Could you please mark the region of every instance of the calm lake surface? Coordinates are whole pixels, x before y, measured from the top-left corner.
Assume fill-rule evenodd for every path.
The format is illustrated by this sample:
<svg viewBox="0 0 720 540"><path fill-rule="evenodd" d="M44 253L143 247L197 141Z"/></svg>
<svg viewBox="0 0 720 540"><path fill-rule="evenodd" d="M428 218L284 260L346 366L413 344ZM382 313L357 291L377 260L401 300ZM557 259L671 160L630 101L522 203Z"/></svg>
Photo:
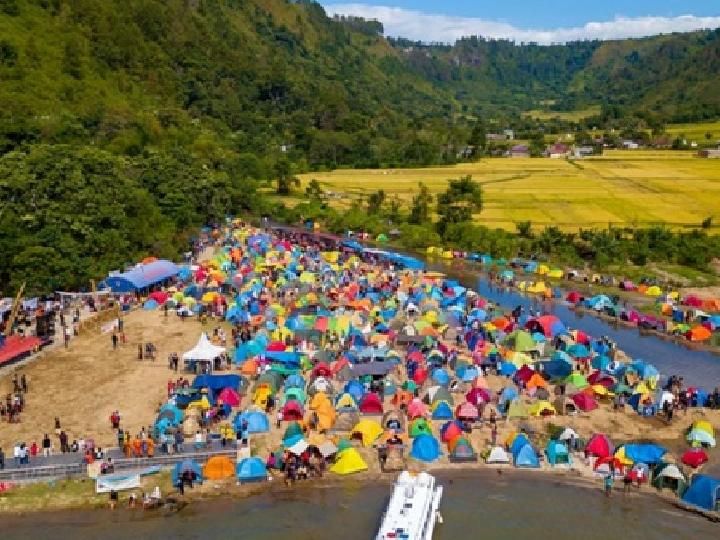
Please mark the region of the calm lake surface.
<svg viewBox="0 0 720 540"><path fill-rule="evenodd" d="M690 513L684 512L655 497L617 492L608 500L601 494L599 480L596 487L578 487L545 475L507 471L501 476L494 471L463 474L455 472L435 475L446 489L440 509L445 522L436 528L435 540L482 539L538 540L543 539L563 540L622 539L695 540L718 537L720 526ZM284 489L278 484L265 494L244 500L218 500L192 504L178 513L166 516L144 514L140 511L116 510L59 513L3 519L2 539L52 538L58 540L82 538L123 539L229 539L308 540L321 539L366 540L374 537L391 490L390 483L363 484L350 482L342 487Z"/></svg>

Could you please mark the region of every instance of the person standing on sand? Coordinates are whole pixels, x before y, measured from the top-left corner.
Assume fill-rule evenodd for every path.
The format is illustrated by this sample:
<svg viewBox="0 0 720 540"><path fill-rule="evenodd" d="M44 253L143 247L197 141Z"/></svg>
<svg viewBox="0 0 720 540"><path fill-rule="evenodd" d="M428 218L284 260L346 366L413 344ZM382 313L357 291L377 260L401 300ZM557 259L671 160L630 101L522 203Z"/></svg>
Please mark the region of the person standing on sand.
<svg viewBox="0 0 720 540"><path fill-rule="evenodd" d="M117 333L113 332L112 337L111 336L113 350L116 350L118 345L118 341L119 341Z"/></svg>
<svg viewBox="0 0 720 540"><path fill-rule="evenodd" d="M605 476L604 481L604 490L605 496L609 498L611 495L614 483L614 480L612 471Z"/></svg>
<svg viewBox="0 0 720 540"><path fill-rule="evenodd" d="M28 384L27 379L25 374L23 373L21 376L20 385L21 383L22 392L27 394L28 390Z"/></svg>
<svg viewBox="0 0 720 540"><path fill-rule="evenodd" d="M51 453L51 442L49 437L46 433L42 441L42 453L43 457L50 457Z"/></svg>

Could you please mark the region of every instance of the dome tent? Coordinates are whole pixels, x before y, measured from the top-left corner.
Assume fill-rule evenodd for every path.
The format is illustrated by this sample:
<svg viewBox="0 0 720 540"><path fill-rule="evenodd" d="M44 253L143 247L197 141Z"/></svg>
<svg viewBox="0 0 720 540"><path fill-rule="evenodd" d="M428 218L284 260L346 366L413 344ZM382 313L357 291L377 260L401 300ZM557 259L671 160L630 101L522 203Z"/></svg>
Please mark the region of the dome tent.
<svg viewBox="0 0 720 540"><path fill-rule="evenodd" d="M329 470L334 473L341 475L345 475L367 470L368 466L367 465L357 450L351 446L338 452L335 463L331 466Z"/></svg>
<svg viewBox="0 0 720 540"><path fill-rule="evenodd" d="M441 455L439 443L432 435L426 434L419 434L413 441L412 448L410 453L411 457L421 461L430 462L434 461Z"/></svg>
<svg viewBox="0 0 720 540"><path fill-rule="evenodd" d="M260 482L267 480L268 476L265 464L259 457L250 457L242 460L237 464L236 471L237 478L240 483Z"/></svg>
<svg viewBox="0 0 720 540"><path fill-rule="evenodd" d="M503 448L499 446L494 446L486 458L486 462L489 464L510 464L510 459L507 453Z"/></svg>

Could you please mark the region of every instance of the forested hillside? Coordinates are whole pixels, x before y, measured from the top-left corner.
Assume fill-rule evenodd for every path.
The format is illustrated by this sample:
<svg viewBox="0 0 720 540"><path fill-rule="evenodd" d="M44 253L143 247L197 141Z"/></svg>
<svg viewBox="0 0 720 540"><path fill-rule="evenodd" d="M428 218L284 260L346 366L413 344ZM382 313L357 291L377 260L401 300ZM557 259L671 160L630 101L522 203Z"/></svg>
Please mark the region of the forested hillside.
<svg viewBox="0 0 720 540"><path fill-rule="evenodd" d="M210 219L246 209L256 213L272 211L271 204L256 191L260 182L276 180L287 189L296 173L320 168L417 166L457 162L464 148L484 138L484 120L491 117L508 127L521 120L526 131L545 127L521 116L521 111L541 107L565 109L591 104L604 106L600 122L706 118L720 114L718 31L608 43L589 42L549 47L467 38L452 46L428 46L383 38L381 24L356 18L330 19L318 3L303 0L0 0L0 249L0 293L8 293L27 278L30 293L86 285L90 279L150 253L172 256L182 249L187 232Z"/></svg>

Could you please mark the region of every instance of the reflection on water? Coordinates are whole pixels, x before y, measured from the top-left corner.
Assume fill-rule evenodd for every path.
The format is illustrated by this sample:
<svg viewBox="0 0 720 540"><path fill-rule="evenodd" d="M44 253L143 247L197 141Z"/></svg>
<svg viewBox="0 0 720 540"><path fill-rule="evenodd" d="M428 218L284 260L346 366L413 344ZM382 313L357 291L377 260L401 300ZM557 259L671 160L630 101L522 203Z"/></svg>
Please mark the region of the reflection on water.
<svg viewBox="0 0 720 540"><path fill-rule="evenodd" d="M441 508L444 523L436 529L435 540L486 539L540 540L609 539L676 540L710 538L718 533L718 526L694 515L680 511L655 497L617 492L609 501L595 488L578 487L545 475L507 471L501 477L494 471L438 474L439 480L446 488ZM54 540L67 540L81 538L136 539L197 539L227 538L281 540L312 540L323 539L366 540L373 538L390 492L390 483L368 484L351 483L344 486L319 489L302 487L289 491L277 485L272 491L250 499L236 501L220 499L193 504L178 514L148 518L139 511L134 515L126 510L58 513L47 516L12 518L3 523L3 539L45 538L51 529Z"/></svg>

